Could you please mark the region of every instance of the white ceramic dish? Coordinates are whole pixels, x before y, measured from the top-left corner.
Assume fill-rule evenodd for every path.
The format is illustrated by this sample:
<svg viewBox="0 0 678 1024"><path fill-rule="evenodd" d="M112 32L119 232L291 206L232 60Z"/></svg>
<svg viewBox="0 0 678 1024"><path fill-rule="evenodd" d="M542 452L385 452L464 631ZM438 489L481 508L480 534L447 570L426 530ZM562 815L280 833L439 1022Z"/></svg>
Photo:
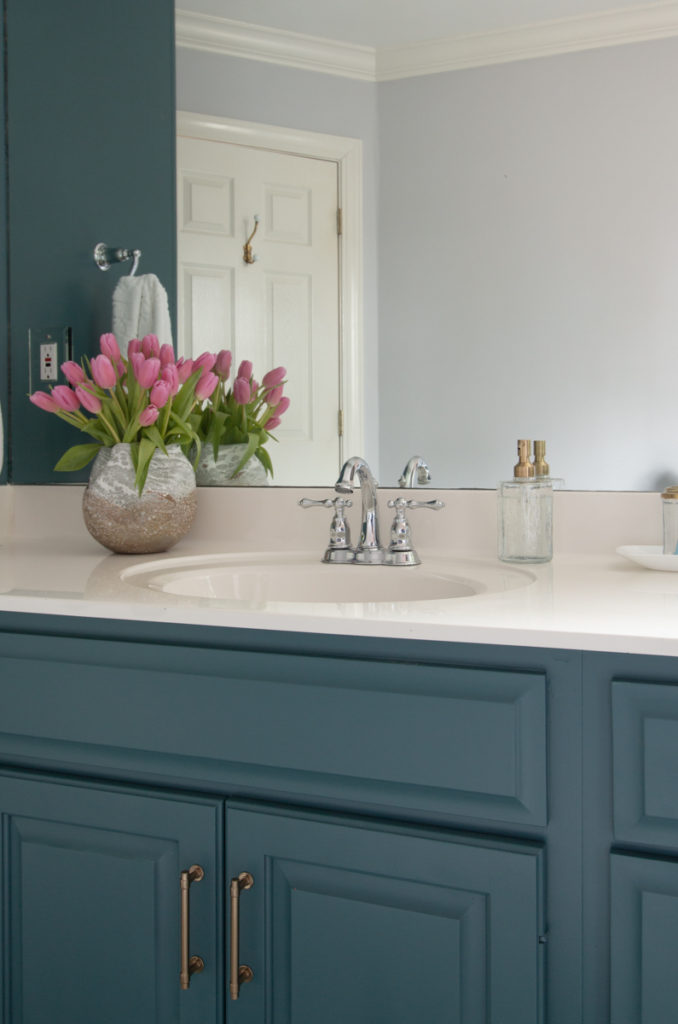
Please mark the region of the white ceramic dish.
<svg viewBox="0 0 678 1024"><path fill-rule="evenodd" d="M626 545L616 548L617 553L646 568L654 570L673 572L678 572L678 555L664 554L661 545Z"/></svg>

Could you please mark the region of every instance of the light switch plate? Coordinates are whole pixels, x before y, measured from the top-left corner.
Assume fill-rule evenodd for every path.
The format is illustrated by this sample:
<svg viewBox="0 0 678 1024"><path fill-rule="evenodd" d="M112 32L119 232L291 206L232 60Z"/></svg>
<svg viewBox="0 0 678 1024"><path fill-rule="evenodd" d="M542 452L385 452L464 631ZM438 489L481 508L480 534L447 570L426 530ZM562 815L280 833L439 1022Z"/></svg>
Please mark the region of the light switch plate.
<svg viewBox="0 0 678 1024"><path fill-rule="evenodd" d="M42 390L47 386L58 384L59 374L59 368L62 363L71 359L72 353L72 332L70 327L43 327L29 328L28 333L29 367L29 391Z"/></svg>

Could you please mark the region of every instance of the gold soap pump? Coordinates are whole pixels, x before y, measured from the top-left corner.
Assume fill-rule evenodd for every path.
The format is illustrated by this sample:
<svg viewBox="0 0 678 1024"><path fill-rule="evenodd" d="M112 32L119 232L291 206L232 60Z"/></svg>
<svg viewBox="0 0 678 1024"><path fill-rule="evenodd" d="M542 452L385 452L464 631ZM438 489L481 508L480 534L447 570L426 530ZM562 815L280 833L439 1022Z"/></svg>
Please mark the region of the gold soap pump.
<svg viewBox="0 0 678 1024"><path fill-rule="evenodd" d="M550 561L552 557L552 500L553 488L548 465L545 460L545 441L539 441L534 444L534 461L530 461L533 441L522 439L517 441L518 461L514 467L513 479L500 482L498 489L498 556L501 561L523 563L537 563Z"/></svg>
<svg viewBox="0 0 678 1024"><path fill-rule="evenodd" d="M528 479L535 477L535 468L534 464L530 462L530 458L532 442L529 440L518 440L517 445L518 461L514 467L514 479Z"/></svg>
<svg viewBox="0 0 678 1024"><path fill-rule="evenodd" d="M534 459L533 464L535 477L548 477L551 469L545 459L546 442L543 440L534 440Z"/></svg>

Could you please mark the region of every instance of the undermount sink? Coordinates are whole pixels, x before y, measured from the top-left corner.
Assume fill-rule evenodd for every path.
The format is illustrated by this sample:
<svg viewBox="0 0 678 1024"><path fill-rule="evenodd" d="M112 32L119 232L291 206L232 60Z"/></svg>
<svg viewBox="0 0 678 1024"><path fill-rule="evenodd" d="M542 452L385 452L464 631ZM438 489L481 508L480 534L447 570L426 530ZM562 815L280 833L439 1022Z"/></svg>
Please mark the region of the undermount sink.
<svg viewBox="0 0 678 1024"><path fill-rule="evenodd" d="M247 606L318 604L393 604L466 598L489 592L499 592L530 584L535 577L525 570L510 568L497 563L467 560L446 561L442 559L413 567L328 565L307 554L244 553L157 559L131 567L120 575L124 582L177 597L211 599Z"/></svg>

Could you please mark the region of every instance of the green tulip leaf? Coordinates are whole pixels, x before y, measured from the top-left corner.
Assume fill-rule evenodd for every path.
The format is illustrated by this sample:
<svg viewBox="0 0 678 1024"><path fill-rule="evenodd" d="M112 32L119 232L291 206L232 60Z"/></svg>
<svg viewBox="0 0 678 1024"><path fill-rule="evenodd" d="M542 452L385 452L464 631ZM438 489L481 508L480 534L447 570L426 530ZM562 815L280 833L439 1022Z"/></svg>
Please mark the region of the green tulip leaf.
<svg viewBox="0 0 678 1024"><path fill-rule="evenodd" d="M67 472L79 470L88 465L91 461L102 448L102 444L80 444L72 447L65 452L54 467L55 471Z"/></svg>
<svg viewBox="0 0 678 1024"><path fill-rule="evenodd" d="M139 443L138 448L138 459L136 467L136 472L135 481L138 492L142 493L147 477L151 459L156 449L156 444L147 437L143 437Z"/></svg>
<svg viewBox="0 0 678 1024"><path fill-rule="evenodd" d="M255 453L256 457L264 467L272 478L274 475L273 466L268 451L262 447L258 447Z"/></svg>

